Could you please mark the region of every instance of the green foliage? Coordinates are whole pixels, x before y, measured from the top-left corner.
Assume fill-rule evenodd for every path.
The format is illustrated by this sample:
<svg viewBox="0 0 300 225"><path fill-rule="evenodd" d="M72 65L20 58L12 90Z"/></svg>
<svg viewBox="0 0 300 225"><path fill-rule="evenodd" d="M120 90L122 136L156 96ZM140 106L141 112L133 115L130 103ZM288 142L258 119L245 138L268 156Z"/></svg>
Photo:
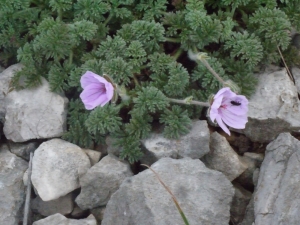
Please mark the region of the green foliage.
<svg viewBox="0 0 300 225"><path fill-rule="evenodd" d="M96 135L101 134L99 135L104 135L110 132L115 132L119 130L120 130L120 126L122 125L121 120L122 119L118 116L119 110L119 108L112 105L106 105L103 107L98 107L90 113L90 114L85 123L85 125L87 128L89 133Z"/></svg>
<svg viewBox="0 0 300 225"><path fill-rule="evenodd" d="M74 100L76 101L72 101L69 103L69 107L68 124L69 128L68 132L64 133L63 138L64 139L71 142L83 147L92 147L94 143L94 138L88 131L84 124L87 119L89 115L89 113L84 109L83 104L79 101L81 100Z"/></svg>
<svg viewBox="0 0 300 225"><path fill-rule="evenodd" d="M145 50L148 54L158 50L160 49L159 43L163 41L164 41L164 30L163 26L159 23L144 21L134 21L130 24L126 24L117 32L118 36L120 36L126 41L140 41L140 42L143 46Z"/></svg>
<svg viewBox="0 0 300 225"><path fill-rule="evenodd" d="M108 60L104 63L103 68L104 73L109 74L113 79L113 80L119 84L123 84L125 85L129 84L131 78L133 77L132 70L133 69L130 64L129 64L119 57L115 58L113 58Z"/></svg>
<svg viewBox="0 0 300 225"><path fill-rule="evenodd" d="M263 56L263 48L261 44L259 39L253 34L249 36L249 33L245 31L244 33L233 33L232 37L231 37L225 42L225 46L223 47L227 50L229 49L231 50L230 55L232 58L238 57L245 62L245 66L250 67L248 68L253 69L261 60ZM255 49L252 48L254 47Z"/></svg>
<svg viewBox="0 0 300 225"><path fill-rule="evenodd" d="M135 136L131 136L128 134L125 133L123 134L114 136L116 141L115 140L115 145L122 148L121 149L120 158L122 159L126 159L131 163L132 163L139 160L141 158L142 154L140 146L140 139L136 138Z"/></svg>
<svg viewBox="0 0 300 225"><path fill-rule="evenodd" d="M260 7L254 14L250 19L250 23L254 26L255 31L253 32L262 38L263 42L270 42L276 46L276 45L280 46L283 50L287 49L290 42L290 38L287 31L291 29L291 24L286 14L282 11L278 9L271 9Z"/></svg>
<svg viewBox="0 0 300 225"><path fill-rule="evenodd" d="M163 12L165 12L166 8L167 1L165 0L143 0L139 1L139 4L137 4L136 9L138 11L143 15L142 19L145 20L151 21L157 18L159 18L163 16Z"/></svg>
<svg viewBox="0 0 300 225"><path fill-rule="evenodd" d="M130 120L130 122L125 125L125 129L128 134L137 138L137 139L142 138L142 139L147 138L151 131L151 127L152 117L149 115L145 113L146 114L135 114L133 113L132 117Z"/></svg>
<svg viewBox="0 0 300 225"><path fill-rule="evenodd" d="M111 135L115 140L115 144L122 149L120 157L133 162L141 158L140 140L148 137L152 130L152 123L160 122L164 128L164 135L169 138L178 138L188 132L191 124L191 119L199 119L202 107L191 105L170 104L170 98L184 99L190 95L196 100L207 101L208 96L218 91L221 85L206 67L199 61L194 61L188 58L188 50L195 53L204 52L210 57L207 61L216 72L225 80L230 79L239 85L243 94L249 96L255 88L257 80L253 75L263 64L278 63L280 59L278 47L283 51L288 63L299 63L298 51L290 46L289 30L293 27L300 30L300 0L240 0L202 1L196 0L178 1L156 0L49 0L2 0L0 7L0 62L4 67L20 61L24 66L22 70L15 73L11 83L15 88L29 88L39 85L44 77L48 80L52 91L63 92L71 99L68 114L68 130L62 137L83 147L93 147L95 143L103 142L106 135ZM114 104L109 103L103 107L98 107L91 111L87 111L78 99L82 89L79 78L88 70L101 75L108 74L119 88L119 97Z"/></svg>
<svg viewBox="0 0 300 225"><path fill-rule="evenodd" d="M141 91L137 92L137 97L133 99L134 104L135 102L136 107L134 108L134 112L139 114L143 114L147 112L154 113L160 110L164 110L169 104L169 101L168 101L166 96L158 89L150 86L151 87L143 87Z"/></svg>
<svg viewBox="0 0 300 225"><path fill-rule="evenodd" d="M166 126L164 130L164 136L168 138L173 138L178 139L181 135L185 135L189 132L189 128L191 125L191 120L188 115L187 111L182 110L179 106L175 105L173 106L172 106L171 110L167 109L165 111L162 115L160 119L160 122L166 124Z"/></svg>

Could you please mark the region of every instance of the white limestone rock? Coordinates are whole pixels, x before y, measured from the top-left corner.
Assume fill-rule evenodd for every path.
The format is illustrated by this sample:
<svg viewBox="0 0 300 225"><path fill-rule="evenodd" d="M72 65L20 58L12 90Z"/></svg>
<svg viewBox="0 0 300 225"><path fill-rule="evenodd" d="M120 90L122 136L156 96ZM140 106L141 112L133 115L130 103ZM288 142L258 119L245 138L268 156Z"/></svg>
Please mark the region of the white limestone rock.
<svg viewBox="0 0 300 225"><path fill-rule="evenodd" d="M56 199L67 194L80 187L79 178L86 173L91 166L89 158L80 147L60 139L52 139L52 140L42 143L34 154L32 164L32 175L31 177L33 185L43 201L48 201Z"/></svg>
<svg viewBox="0 0 300 225"><path fill-rule="evenodd" d="M14 154L28 161L30 160L30 153L35 151L37 148L39 144L37 142L21 143L15 143L11 142L10 144L9 142L10 151Z"/></svg>
<svg viewBox="0 0 300 225"><path fill-rule="evenodd" d="M140 161L145 164L150 165L155 162L159 159L165 157L178 158L189 157L197 160L209 152L209 143L210 133L208 127L207 122L203 120L199 120L197 121L193 121L192 127L189 133L181 137L177 140L165 138L162 133L152 133L150 137L142 141L144 151L144 155Z"/></svg>
<svg viewBox="0 0 300 225"><path fill-rule="evenodd" d="M8 93L5 98L6 114L5 116L4 131L6 138L15 142L24 142L33 139L40 139L56 137L60 137L66 129L66 123L67 107L68 99L56 93L50 91L49 84L43 77L41 86L30 89L25 89L18 91L14 90Z"/></svg>
<svg viewBox="0 0 300 225"><path fill-rule="evenodd" d="M38 196L34 199L32 201L31 205L31 209L35 212L40 214L44 216L49 216L58 213L65 215L69 214L73 211L74 205L72 194L73 193L70 193L66 195L54 200L50 201L44 201Z"/></svg>
<svg viewBox="0 0 300 225"><path fill-rule="evenodd" d="M15 72L21 70L23 66L20 64L15 64L0 72L0 121L3 122L4 122L5 115L6 111L5 106L5 98L8 93L12 90L12 88L10 84L12 78Z"/></svg>
<svg viewBox="0 0 300 225"><path fill-rule="evenodd" d="M243 160L232 148L227 141L225 137L221 136L219 133L215 132L211 134L210 145L210 152L201 159L205 164L208 168L216 170L221 172L231 181L238 177L240 175L247 169L247 165Z"/></svg>
<svg viewBox="0 0 300 225"><path fill-rule="evenodd" d="M268 143L276 138L280 133L300 130L300 106L298 96L297 88L291 80L288 75L285 68L275 68L268 68L265 72L257 75L258 79L258 84L254 93L249 100L248 122L245 129L241 131L254 142Z"/></svg>
<svg viewBox="0 0 300 225"><path fill-rule="evenodd" d="M80 220L73 219L69 219L58 213L50 216L49 216L44 219L39 220L33 223L32 225L97 225L97 222L95 218L92 214L88 217L84 219L78 219Z"/></svg>
<svg viewBox="0 0 300 225"><path fill-rule="evenodd" d="M25 200L26 190L23 184L22 178L25 171L28 167L28 163L24 160L18 157L10 152L7 146L1 144L0 149L0 224L7 225L17 225L22 219L23 209L24 211L23 205Z"/></svg>
<svg viewBox="0 0 300 225"><path fill-rule="evenodd" d="M99 162L99 161L101 157L101 152L93 150L87 149L82 149L87 155L89 158L91 163L91 167L92 166Z"/></svg>
<svg viewBox="0 0 300 225"><path fill-rule="evenodd" d="M134 175L131 171L130 166L127 162L121 161L116 157L112 155L107 155L99 162L88 170L86 174L80 178L81 192L76 198L76 202L81 209L92 209L97 207L106 205L112 194L117 191L119 187L125 178Z"/></svg>
<svg viewBox="0 0 300 225"><path fill-rule="evenodd" d="M204 164L198 159L184 158L180 159L162 158L151 166L159 175L162 180L170 189L176 197L190 224L207 224L228 225L230 217L230 206L234 192L232 185L222 173L206 168ZM136 224L151 225L156 225L183 224L182 219L170 195L164 188L153 173L148 169L132 177L125 179L119 189L113 194L106 207L103 220L101 225L132 225Z"/></svg>
<svg viewBox="0 0 300 225"><path fill-rule="evenodd" d="M235 193L231 206L230 212L231 216L231 220L233 224L239 224L243 219L245 215L247 206L249 203L252 196L252 193L243 188L242 186L237 183L234 183Z"/></svg>
<svg viewBox="0 0 300 225"><path fill-rule="evenodd" d="M264 225L268 224L277 225L285 225L300 224L300 204L299 206L300 198L299 192L300 182L300 178L299 174L300 166L300 141L296 139L288 133L282 133L273 141L267 146L265 157L261 166L257 185L254 194L254 205L255 225Z"/></svg>

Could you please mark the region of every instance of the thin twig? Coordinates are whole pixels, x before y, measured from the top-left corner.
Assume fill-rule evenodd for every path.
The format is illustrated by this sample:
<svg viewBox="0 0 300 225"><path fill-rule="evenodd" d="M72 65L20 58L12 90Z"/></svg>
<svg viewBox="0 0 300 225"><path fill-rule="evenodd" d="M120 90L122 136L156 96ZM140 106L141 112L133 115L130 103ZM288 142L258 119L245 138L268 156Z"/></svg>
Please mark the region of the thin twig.
<svg viewBox="0 0 300 225"><path fill-rule="evenodd" d="M167 99L171 102L182 104L189 104L202 106L207 107L208 107L211 105L207 102L203 102L192 100L188 102L190 103L188 103L184 100L169 98Z"/></svg>
<svg viewBox="0 0 300 225"><path fill-rule="evenodd" d="M199 59L210 72L215 76L218 81L224 85L225 83L225 82L213 69L205 59L201 58L199 58Z"/></svg>
<svg viewBox="0 0 300 225"><path fill-rule="evenodd" d="M26 193L26 197L24 210L23 225L27 225L28 223L28 219L29 209L31 193L31 180L32 166L32 162L33 154L34 153L30 152L30 158L28 172L27 189Z"/></svg>
<svg viewBox="0 0 300 225"><path fill-rule="evenodd" d="M148 165L142 164L141 165L146 167L152 171L155 175L159 181L171 196L181 216L183 220L186 225L189 225L189 223L184 213L179 204L179 203L174 195L171 191L165 184L161 179L159 175L150 167Z"/></svg>
<svg viewBox="0 0 300 225"><path fill-rule="evenodd" d="M279 53L284 64L288 74L291 80L295 83L295 81L286 63L283 56L281 51L278 45L277 44L277 48L279 52Z"/></svg>

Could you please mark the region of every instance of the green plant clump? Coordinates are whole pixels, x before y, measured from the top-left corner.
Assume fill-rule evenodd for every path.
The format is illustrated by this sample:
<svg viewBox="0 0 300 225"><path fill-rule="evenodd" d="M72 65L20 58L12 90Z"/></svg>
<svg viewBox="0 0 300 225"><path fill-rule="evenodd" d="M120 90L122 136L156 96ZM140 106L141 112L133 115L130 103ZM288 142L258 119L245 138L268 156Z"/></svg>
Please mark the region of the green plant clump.
<svg viewBox="0 0 300 225"><path fill-rule="evenodd" d="M115 140L115 144L122 147L121 157L133 162L141 157L140 140L149 136L154 122L164 124L164 135L168 138L177 138L188 132L192 119L200 117L201 107L181 105L170 102L169 98L184 99L190 95L196 100L206 101L209 95L218 92L220 85L203 64L190 60L187 55L187 51L208 53L208 61L212 68L222 76L235 82L241 87L241 94L249 96L255 87L256 80L253 74L263 65L271 63L280 63L279 47L287 58L291 58L290 43L289 31L293 27L300 30L300 0L222 0L218 1L180 0L175 1L159 0L49 0L2 0L0 7L0 60L3 66L7 66L18 61L25 67L13 77L12 83L15 88L29 88L40 84L42 76L48 80L53 91L64 91L70 99L68 122L68 130L64 138L83 147L91 147L96 143L103 142L106 135L110 134ZM87 111L78 99L81 91L80 77L88 70L101 75L106 72L130 97L125 100L118 99L115 103L110 103L102 107L98 107L92 111Z"/></svg>

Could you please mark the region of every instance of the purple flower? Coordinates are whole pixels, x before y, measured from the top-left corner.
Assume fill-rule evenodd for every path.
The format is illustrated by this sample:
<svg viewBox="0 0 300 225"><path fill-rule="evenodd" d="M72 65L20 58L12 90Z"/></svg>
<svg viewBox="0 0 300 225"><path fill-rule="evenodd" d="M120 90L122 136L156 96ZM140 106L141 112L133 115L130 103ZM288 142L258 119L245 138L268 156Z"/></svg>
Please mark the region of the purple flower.
<svg viewBox="0 0 300 225"><path fill-rule="evenodd" d="M80 97L85 106L86 110L91 110L100 105L103 107L104 105L112 99L114 92L114 88L112 84L102 77L90 71L87 71L83 76L82 74L81 80L80 80L82 88L84 89L82 93L81 92Z"/></svg>
<svg viewBox="0 0 300 225"><path fill-rule="evenodd" d="M230 136L230 132L226 125L227 125L233 128L240 129L244 129L245 125L248 121L247 117L248 107L248 101L245 96L236 94L230 90L231 89L227 87L219 90L217 94L214 97L212 105L211 105L209 114L210 118L213 122L216 121L221 128Z"/></svg>

